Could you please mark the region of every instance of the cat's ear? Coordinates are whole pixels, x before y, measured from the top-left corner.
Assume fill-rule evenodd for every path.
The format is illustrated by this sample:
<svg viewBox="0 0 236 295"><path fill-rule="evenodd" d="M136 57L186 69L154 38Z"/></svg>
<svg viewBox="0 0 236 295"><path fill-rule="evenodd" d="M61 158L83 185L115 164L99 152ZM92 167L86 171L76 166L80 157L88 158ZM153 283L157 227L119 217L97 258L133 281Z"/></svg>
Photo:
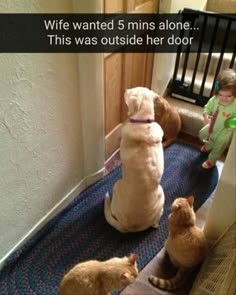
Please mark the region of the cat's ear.
<svg viewBox="0 0 236 295"><path fill-rule="evenodd" d="M190 206L192 207L194 203L194 196L191 196L187 198L187 200Z"/></svg>
<svg viewBox="0 0 236 295"><path fill-rule="evenodd" d="M180 205L178 204L172 204L172 209L171 207L172 211L172 212L177 211L180 207Z"/></svg>
<svg viewBox="0 0 236 295"><path fill-rule="evenodd" d="M135 264L136 261L138 257L137 254L133 254L133 252L128 258L129 263L131 264Z"/></svg>

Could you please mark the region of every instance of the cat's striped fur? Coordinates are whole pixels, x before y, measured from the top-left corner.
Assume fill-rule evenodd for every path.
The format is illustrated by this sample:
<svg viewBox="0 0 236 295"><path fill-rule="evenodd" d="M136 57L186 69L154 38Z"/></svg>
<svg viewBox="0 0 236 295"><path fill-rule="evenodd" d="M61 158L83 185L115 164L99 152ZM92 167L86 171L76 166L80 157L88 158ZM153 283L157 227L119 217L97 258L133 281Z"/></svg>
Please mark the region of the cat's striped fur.
<svg viewBox="0 0 236 295"><path fill-rule="evenodd" d="M149 277L149 281L155 286L161 288L159 289L172 290L179 288L185 281L185 277L187 273L186 274L186 269L180 267L177 272L175 276L169 279L166 279L160 278L156 276L150 275Z"/></svg>
<svg viewBox="0 0 236 295"><path fill-rule="evenodd" d="M165 243L165 248L173 265L177 266L178 270L175 276L170 279L164 279L151 275L149 276L149 280L153 285L162 289L173 290L179 288L185 281L187 279L187 275L198 265L202 262L207 252L208 244L203 232L200 228L196 226L196 216L193 210L194 197L191 196L187 198L178 198L173 202L170 216L169 214L168 222L169 236Z"/></svg>

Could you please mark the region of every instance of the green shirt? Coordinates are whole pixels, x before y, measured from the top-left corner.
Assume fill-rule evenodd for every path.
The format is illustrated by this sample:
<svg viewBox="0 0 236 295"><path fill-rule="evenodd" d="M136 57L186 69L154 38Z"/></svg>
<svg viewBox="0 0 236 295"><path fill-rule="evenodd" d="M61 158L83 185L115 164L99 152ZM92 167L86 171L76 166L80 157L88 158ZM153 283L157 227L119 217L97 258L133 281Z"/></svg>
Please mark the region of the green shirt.
<svg viewBox="0 0 236 295"><path fill-rule="evenodd" d="M214 114L218 109L218 114L216 118L216 120L213 127L213 133L217 133L224 129L225 128L224 125L225 120L229 118L230 117L236 116L236 98L230 103L226 105L221 104L218 99L217 96L213 96L204 107L203 114L215 115Z"/></svg>

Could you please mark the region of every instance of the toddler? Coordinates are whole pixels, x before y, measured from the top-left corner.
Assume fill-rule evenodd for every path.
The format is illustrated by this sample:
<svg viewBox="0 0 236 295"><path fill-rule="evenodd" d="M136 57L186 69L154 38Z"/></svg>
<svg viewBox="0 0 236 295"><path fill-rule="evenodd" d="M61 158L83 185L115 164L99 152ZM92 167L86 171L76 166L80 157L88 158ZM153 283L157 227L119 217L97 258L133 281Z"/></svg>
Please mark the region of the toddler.
<svg viewBox="0 0 236 295"><path fill-rule="evenodd" d="M201 148L201 152L209 152L208 158L204 163L203 161L202 167L206 169L212 168L228 146L229 146L233 134L233 130L226 128L224 124L226 119L236 116L236 72L232 69L222 71L219 75L215 85L215 94L208 102L204 107L203 114L205 126L199 131L199 139L205 143Z"/></svg>

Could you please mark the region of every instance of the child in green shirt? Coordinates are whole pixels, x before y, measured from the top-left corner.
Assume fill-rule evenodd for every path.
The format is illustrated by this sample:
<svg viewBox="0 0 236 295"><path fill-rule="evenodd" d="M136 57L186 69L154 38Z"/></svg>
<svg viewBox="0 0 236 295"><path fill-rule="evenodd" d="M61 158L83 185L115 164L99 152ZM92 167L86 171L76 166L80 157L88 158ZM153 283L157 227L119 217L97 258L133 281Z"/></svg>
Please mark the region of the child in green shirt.
<svg viewBox="0 0 236 295"><path fill-rule="evenodd" d="M202 165L203 168L208 169L214 167L216 162L224 152L227 147L229 146L233 133L231 129L226 128L224 124L226 119L236 116L236 72L232 69L228 69L220 73L216 82L215 89L215 96L212 97L204 107L203 114L205 126L199 131L199 139L205 143L201 148L201 152L209 152L208 158Z"/></svg>

